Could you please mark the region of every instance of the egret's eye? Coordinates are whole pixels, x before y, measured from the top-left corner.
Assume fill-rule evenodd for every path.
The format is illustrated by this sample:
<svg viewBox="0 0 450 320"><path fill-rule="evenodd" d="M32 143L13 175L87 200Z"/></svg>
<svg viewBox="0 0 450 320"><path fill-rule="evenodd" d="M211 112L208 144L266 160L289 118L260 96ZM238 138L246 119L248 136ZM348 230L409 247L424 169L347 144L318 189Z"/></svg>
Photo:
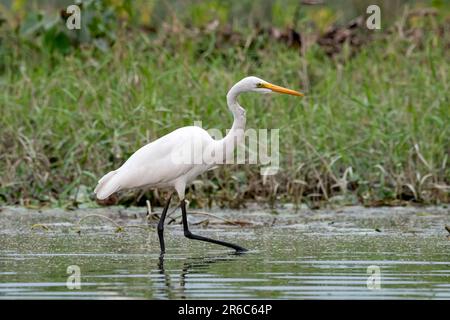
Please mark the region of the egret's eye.
<svg viewBox="0 0 450 320"><path fill-rule="evenodd" d="M262 88L263 86L263 84L261 83L257 83L256 86L258 88Z"/></svg>

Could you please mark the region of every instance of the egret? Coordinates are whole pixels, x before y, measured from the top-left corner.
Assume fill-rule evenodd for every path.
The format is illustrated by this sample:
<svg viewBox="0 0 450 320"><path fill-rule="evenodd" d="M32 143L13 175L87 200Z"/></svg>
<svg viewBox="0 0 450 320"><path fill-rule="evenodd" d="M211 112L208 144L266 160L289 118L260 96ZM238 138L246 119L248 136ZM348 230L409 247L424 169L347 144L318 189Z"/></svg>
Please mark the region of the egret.
<svg viewBox="0 0 450 320"><path fill-rule="evenodd" d="M204 241L232 248L239 252L247 251L238 245L193 234L189 229L187 219L185 192L186 187L199 175L223 162L222 160L233 155L235 145L243 141L246 118L246 113L236 100L241 93L247 92L268 93L275 92L299 96L303 96L302 93L275 85L254 76L248 76L236 83L226 95L228 107L234 118L232 127L223 139L217 140L211 137L207 131L197 126L188 126L180 128L144 146L138 150L119 168L106 174L99 180L94 192L99 200L106 199L114 193L123 190L141 188L174 188L180 200L184 236L190 239ZM173 192L168 198L161 215L157 228L160 245L161 254L165 254L164 229L164 223ZM202 161L179 161L181 150L191 150L193 157ZM204 159L205 150L221 155L219 160L211 161ZM196 148L192 148L195 144Z"/></svg>

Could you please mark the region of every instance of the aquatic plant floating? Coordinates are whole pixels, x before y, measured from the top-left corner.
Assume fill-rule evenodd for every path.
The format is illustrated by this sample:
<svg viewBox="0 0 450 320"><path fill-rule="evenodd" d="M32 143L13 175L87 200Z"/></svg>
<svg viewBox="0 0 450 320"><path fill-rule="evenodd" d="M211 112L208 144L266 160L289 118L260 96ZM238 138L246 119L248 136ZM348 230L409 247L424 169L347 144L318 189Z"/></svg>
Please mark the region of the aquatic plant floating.
<svg viewBox="0 0 450 320"><path fill-rule="evenodd" d="M186 186L192 182L197 176L221 164L230 163L228 160L233 158L235 146L243 141L246 119L245 111L237 101L238 96L245 92L270 93L275 92L303 97L302 93L275 85L254 76L250 76L243 79L234 85L227 94L227 104L234 118L232 127L223 139L216 140L205 130L197 126L189 126L180 128L144 146L138 150L118 169L108 173L100 179L94 191L100 201L119 191L138 188L170 188L175 190L179 196L184 234L188 238L212 243L232 248L239 252L247 251L243 247L230 243L192 234L188 227L185 194ZM168 199L162 213L157 227L160 245L162 255L165 251L164 234L164 223L173 192Z"/></svg>

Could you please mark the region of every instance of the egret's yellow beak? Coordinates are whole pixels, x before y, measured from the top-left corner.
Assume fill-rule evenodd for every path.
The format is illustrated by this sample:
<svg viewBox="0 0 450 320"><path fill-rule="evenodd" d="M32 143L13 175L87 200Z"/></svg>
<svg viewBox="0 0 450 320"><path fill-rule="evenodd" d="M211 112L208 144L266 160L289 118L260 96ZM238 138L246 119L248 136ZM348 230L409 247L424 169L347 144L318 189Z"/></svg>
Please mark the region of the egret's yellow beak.
<svg viewBox="0 0 450 320"><path fill-rule="evenodd" d="M275 92L297 96L304 96L304 94L296 91L279 86L268 83L262 83L261 86L263 88L269 89Z"/></svg>

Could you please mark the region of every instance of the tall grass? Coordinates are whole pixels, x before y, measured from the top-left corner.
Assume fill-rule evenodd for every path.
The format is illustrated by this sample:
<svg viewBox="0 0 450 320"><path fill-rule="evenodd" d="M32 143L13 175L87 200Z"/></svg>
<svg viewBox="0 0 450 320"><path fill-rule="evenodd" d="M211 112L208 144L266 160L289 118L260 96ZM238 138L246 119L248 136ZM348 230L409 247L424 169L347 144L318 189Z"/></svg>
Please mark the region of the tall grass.
<svg viewBox="0 0 450 320"><path fill-rule="evenodd" d="M201 120L205 128L229 129L232 122L225 100L225 94L232 84L247 75L256 75L274 83L307 91L303 101L283 96L244 95L240 102L247 109L248 128L280 128L281 171L263 182L258 166L238 165L225 166L205 174L192 185L191 200L198 206L215 204L239 207L248 199L273 203L279 200L316 206L329 200L340 199L346 202L361 202L369 205L410 200L429 203L449 202L450 168L447 161L450 152L449 29L433 17L423 17L423 25L410 35L407 22L403 21L350 56L347 49L331 59L318 45L312 44L302 53L271 38L248 37L249 46L233 46L217 42L213 32L199 37L183 37L183 28L176 34L149 35L135 30L131 33L123 30L111 50L102 52L88 45L65 55L51 54L11 38L2 75L0 97L0 203L29 205L47 203L63 205L87 201L98 179L105 173L118 167L139 147L179 127ZM159 197L154 193L123 193L117 201L142 204L145 197Z"/></svg>

